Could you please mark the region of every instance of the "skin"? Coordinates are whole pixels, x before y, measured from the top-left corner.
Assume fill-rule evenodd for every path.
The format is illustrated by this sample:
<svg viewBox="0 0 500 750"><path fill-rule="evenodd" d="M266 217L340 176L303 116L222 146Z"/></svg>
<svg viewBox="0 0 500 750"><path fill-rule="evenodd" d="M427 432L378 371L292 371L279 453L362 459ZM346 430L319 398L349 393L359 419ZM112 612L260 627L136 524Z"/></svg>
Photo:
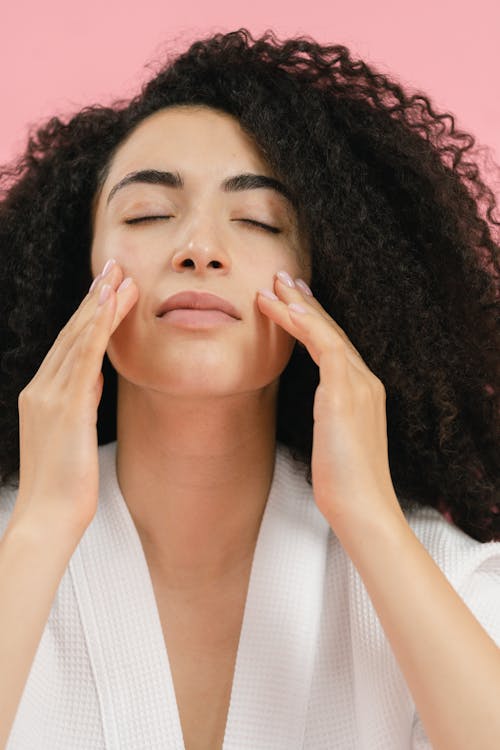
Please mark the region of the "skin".
<svg viewBox="0 0 500 750"><path fill-rule="evenodd" d="M96 201L90 266L97 277L107 260L114 257L126 276L132 276L139 298L111 337L106 351L117 373L117 477L123 495L147 555L167 589L178 592L216 589L238 577L252 558L272 479L274 465L276 405L279 381L297 340L260 310L257 301L259 288L272 288L277 271L285 270L293 277L310 281L310 259L300 235L296 214L284 197L267 188L225 194L219 187L224 178L247 171L275 177L257 147L232 116L204 107L184 106L160 110L142 122L120 146ZM161 302L174 293L193 289L211 292L228 299L238 309L241 320L203 330L193 330L159 322L155 314ZM159 185L133 184L119 191L106 207L111 188L129 172L146 168L179 172L186 185L181 189ZM171 219L127 226L123 220L148 215L171 215ZM240 220L254 219L283 229L277 235Z"/></svg>

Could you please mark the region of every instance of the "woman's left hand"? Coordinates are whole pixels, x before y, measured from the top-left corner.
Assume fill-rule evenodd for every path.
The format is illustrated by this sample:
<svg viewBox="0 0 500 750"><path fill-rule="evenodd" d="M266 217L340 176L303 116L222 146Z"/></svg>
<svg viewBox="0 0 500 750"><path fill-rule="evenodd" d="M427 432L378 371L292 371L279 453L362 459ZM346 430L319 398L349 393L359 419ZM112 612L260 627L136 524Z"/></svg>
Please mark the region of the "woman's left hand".
<svg viewBox="0 0 500 750"><path fill-rule="evenodd" d="M272 300L259 293L256 297L260 311L302 343L319 368L320 381L315 394L313 414L314 424L311 469L314 498L318 507L334 531L347 529L359 520L404 517L394 489L389 468L386 415L386 394L384 385L367 366L343 330L328 314L314 297L310 296L297 285L289 286L277 275L273 290L279 299ZM299 304L306 312L295 312L289 304Z"/></svg>

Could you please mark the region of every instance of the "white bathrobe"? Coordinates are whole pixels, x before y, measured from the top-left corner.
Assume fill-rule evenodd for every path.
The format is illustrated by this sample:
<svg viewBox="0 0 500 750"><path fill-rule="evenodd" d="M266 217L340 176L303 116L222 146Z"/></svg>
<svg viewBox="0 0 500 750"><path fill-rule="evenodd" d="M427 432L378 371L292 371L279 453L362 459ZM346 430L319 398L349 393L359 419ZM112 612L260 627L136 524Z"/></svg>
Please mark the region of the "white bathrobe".
<svg viewBox="0 0 500 750"><path fill-rule="evenodd" d="M301 465L294 462L285 446L278 444L272 485L256 545L237 656L223 749L231 750L430 750L430 745L407 686L359 574L315 504ZM116 479L116 441L99 447L100 493L98 510L74 553L58 589L9 738L7 750L185 750L171 673L152 583L141 542ZM500 647L500 543L480 544L446 521L436 510L424 508L406 515L411 527L486 630ZM3 488L0 498L0 534L5 530L15 500L16 488Z"/></svg>

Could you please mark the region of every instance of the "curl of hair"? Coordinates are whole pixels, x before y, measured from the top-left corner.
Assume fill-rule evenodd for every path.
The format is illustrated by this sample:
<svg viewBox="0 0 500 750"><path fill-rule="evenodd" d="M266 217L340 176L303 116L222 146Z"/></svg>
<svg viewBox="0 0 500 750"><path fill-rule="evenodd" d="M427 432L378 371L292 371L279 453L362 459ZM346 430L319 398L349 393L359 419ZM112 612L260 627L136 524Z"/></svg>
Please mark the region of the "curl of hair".
<svg viewBox="0 0 500 750"><path fill-rule="evenodd" d="M295 198L300 226L312 254L312 288L321 305L342 327L367 364L385 386L390 471L397 497L405 510L424 505L434 507L470 536L482 542L500 538L499 445L499 223L493 216L495 196L480 177L478 165L468 154L476 142L471 135L456 130L453 115L435 113L428 96L408 93L398 81L353 58L345 45L322 46L305 36L279 41L271 30L255 40L245 28L193 42L184 54L171 54L133 100L85 107L65 123L55 116L29 136L25 153L0 172L0 481L7 483L19 474L19 393L32 379L59 332L84 297L91 282L90 256L93 228L93 209L116 150L139 122L161 108L178 105L204 105L234 115ZM320 373L306 350L297 346L280 380L276 436L303 465L309 484L313 428L313 400ZM98 444L116 440L116 373L105 354L103 363L104 389L98 411ZM480 216L483 200L487 205L486 216Z"/></svg>

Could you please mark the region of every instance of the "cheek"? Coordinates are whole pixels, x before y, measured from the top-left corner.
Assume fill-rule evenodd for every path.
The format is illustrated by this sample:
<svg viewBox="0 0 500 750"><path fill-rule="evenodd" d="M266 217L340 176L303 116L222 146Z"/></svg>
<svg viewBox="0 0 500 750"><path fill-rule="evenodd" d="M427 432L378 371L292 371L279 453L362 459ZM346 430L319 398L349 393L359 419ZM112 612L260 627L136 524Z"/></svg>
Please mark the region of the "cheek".
<svg viewBox="0 0 500 750"><path fill-rule="evenodd" d="M300 278L307 280L308 274L309 276L308 268L304 266L304 259L300 257L298 248L292 247L288 247L277 260L275 267L275 272L278 270L284 270L288 272L293 279Z"/></svg>
<svg viewBox="0 0 500 750"><path fill-rule="evenodd" d="M267 380L270 381L281 375L285 369L293 352L296 340L284 330L280 328L276 335L275 345L267 358L267 367L269 368Z"/></svg>
<svg viewBox="0 0 500 750"><path fill-rule="evenodd" d="M106 261L105 253L101 249L94 238L91 249L90 254L90 267L92 278L95 278L102 270Z"/></svg>
<svg viewBox="0 0 500 750"><path fill-rule="evenodd" d="M110 258L114 258L121 268L124 276L130 275L134 277L139 285L141 277L144 277L145 268L144 257L144 249L140 247L138 241L117 232L110 232L106 237L105 243L100 243L93 251L91 257L91 266L93 271L99 274L106 261Z"/></svg>
<svg viewBox="0 0 500 750"><path fill-rule="evenodd" d="M295 338L284 329L266 316L259 312L258 315L262 316L260 320L260 324L257 336L257 346L259 350L261 363L266 361L273 371L284 369L291 355L295 342Z"/></svg>
<svg viewBox="0 0 500 750"><path fill-rule="evenodd" d="M253 288L267 288L275 292L274 286L278 272L283 270L289 273L292 278L297 278L301 276L303 272L297 260L293 256L291 252L289 253L282 252L265 261L260 268L249 265L248 272L251 279L253 276Z"/></svg>

